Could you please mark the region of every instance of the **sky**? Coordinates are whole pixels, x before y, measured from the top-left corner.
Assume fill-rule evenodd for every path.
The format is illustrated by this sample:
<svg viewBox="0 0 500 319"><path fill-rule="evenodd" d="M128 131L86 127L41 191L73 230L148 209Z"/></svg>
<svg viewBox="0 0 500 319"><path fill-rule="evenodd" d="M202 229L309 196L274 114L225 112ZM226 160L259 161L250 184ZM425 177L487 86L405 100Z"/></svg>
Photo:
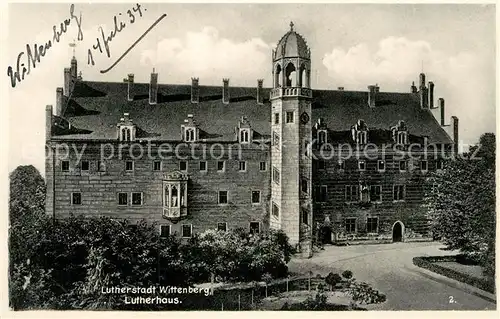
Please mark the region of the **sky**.
<svg viewBox="0 0 500 319"><path fill-rule="evenodd" d="M474 4L193 4L142 4L140 16L135 3L115 4L75 4L73 12L78 19L70 18L70 4L10 4L8 12L7 51L3 73L8 95L8 171L20 165L33 165L44 173L45 105L55 105L56 87L63 87L63 69L69 65L73 50L68 44L76 42L75 55L84 80L101 81L122 81L128 73L135 73L135 82L148 82L153 67L159 74L159 83L189 83L192 76L199 77L201 85L222 85L222 78L230 78L231 85L255 86L258 78L264 78L264 86L271 85L271 52L279 40L289 29L289 22L293 21L295 30L305 38L311 50L312 88L333 89L341 86L348 90L367 90L368 85L377 83L382 91L409 92L412 80L418 83L418 75L423 69L428 81L435 82L435 98L443 97L446 101L446 118L456 115L460 120L460 139L466 144L475 143L483 132L495 132L496 49L495 20L495 6ZM38 64L13 88L6 70L11 65L15 71L19 52L26 52L26 45L43 44L53 39L54 25L58 31L64 19L71 19L66 31L47 51ZM93 49L102 31L107 35L114 29L114 16L126 25L109 43L110 56ZM162 14L167 14L116 66L106 73L99 73L112 65ZM88 63L88 49L93 52L94 66ZM134 14L134 23L127 13L128 9ZM81 14L80 27L76 24ZM80 29L83 38L77 37ZM23 60L28 65L25 53Z"/></svg>

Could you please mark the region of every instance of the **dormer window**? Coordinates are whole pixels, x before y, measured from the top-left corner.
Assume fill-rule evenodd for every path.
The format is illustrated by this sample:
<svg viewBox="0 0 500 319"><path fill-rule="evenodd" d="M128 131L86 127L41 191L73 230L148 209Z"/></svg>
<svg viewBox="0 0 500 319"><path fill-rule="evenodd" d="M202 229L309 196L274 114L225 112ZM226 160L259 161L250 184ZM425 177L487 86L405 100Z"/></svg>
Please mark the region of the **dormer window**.
<svg viewBox="0 0 500 319"><path fill-rule="evenodd" d="M315 124L313 126L313 135L315 131L317 142L317 144L320 146L327 143L328 141L328 133L326 124L324 122L323 118L319 118Z"/></svg>
<svg viewBox="0 0 500 319"><path fill-rule="evenodd" d="M191 128L189 128L185 130L184 139L184 141L189 142L191 142L195 140L195 129Z"/></svg>
<svg viewBox="0 0 500 319"><path fill-rule="evenodd" d="M120 121L117 125L117 129L118 137L119 141L126 142L130 142L135 141L136 130L136 126L129 117L129 113L124 113L124 115L120 120Z"/></svg>
<svg viewBox="0 0 500 319"><path fill-rule="evenodd" d="M351 130L352 136L353 141L357 144L361 145L369 143L368 142L368 128L364 120L360 119L356 124L352 126Z"/></svg>
<svg viewBox="0 0 500 319"><path fill-rule="evenodd" d="M249 130L245 129L240 129L240 143L248 143L249 141Z"/></svg>
<svg viewBox="0 0 500 319"><path fill-rule="evenodd" d="M393 141L397 144L404 145L408 144L408 130L404 121L399 121L397 125L393 127L391 127Z"/></svg>
<svg viewBox="0 0 500 319"><path fill-rule="evenodd" d="M250 123L247 118L247 117L243 116L238 123L238 127L236 128L238 136L238 139L239 143L244 144L252 143L252 129Z"/></svg>
<svg viewBox="0 0 500 319"><path fill-rule="evenodd" d="M196 123L193 118L193 114L188 114L187 119L184 120L184 124L182 125L181 126L181 137L184 142L194 142L198 141L199 137L199 129Z"/></svg>

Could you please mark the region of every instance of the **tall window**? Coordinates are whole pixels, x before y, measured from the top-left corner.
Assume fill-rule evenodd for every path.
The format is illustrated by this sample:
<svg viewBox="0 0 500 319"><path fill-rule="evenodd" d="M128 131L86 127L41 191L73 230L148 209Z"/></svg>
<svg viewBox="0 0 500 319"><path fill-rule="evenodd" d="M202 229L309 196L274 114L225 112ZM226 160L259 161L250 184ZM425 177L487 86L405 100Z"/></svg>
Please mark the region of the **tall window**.
<svg viewBox="0 0 500 319"><path fill-rule="evenodd" d="M250 222L250 233L253 234L258 234L260 231L260 223L258 222Z"/></svg>
<svg viewBox="0 0 500 319"><path fill-rule="evenodd" d="M240 143L248 143L250 139L249 140L249 136L250 134L248 129L241 129L240 132Z"/></svg>
<svg viewBox="0 0 500 319"><path fill-rule="evenodd" d="M132 205L137 206L139 206L143 204L143 194L140 192L136 192L132 193Z"/></svg>
<svg viewBox="0 0 500 319"><path fill-rule="evenodd" d="M259 191L252 191L252 204L259 204L261 199L261 192Z"/></svg>
<svg viewBox="0 0 500 319"><path fill-rule="evenodd" d="M427 160L422 160L420 163L420 167L422 171L427 171L428 169L428 164Z"/></svg>
<svg viewBox="0 0 500 319"><path fill-rule="evenodd" d="M125 170L128 171L133 171L134 169L134 162L132 161L126 161L125 164Z"/></svg>
<svg viewBox="0 0 500 319"><path fill-rule="evenodd" d="M327 200L327 185L320 185L315 188L316 192L316 201L319 202L326 202Z"/></svg>
<svg viewBox="0 0 500 319"><path fill-rule="evenodd" d="M365 171L366 169L366 161L362 160L361 159L358 163L358 169L361 171Z"/></svg>
<svg viewBox="0 0 500 319"><path fill-rule="evenodd" d="M129 205L128 204L128 194L126 193L118 193L118 205L123 206Z"/></svg>
<svg viewBox="0 0 500 319"><path fill-rule="evenodd" d="M347 185L345 189L345 200L348 202L352 202L359 201L359 197L358 186L356 185Z"/></svg>
<svg viewBox="0 0 500 319"><path fill-rule="evenodd" d="M397 137L397 143L400 144L407 144L407 132L403 131L402 132L398 132Z"/></svg>
<svg viewBox="0 0 500 319"><path fill-rule="evenodd" d="M186 225L182 225L182 237L187 238L193 237L192 236L192 225L190 224Z"/></svg>
<svg viewBox="0 0 500 319"><path fill-rule="evenodd" d="M74 192L73 194L72 192L71 201L72 205L81 205L82 203L81 193L79 192Z"/></svg>
<svg viewBox="0 0 500 319"><path fill-rule="evenodd" d="M359 131L361 132L357 132L357 140L358 144L367 144L367 132L365 131Z"/></svg>
<svg viewBox="0 0 500 319"><path fill-rule="evenodd" d="M161 171L161 161L154 161L153 164L153 171Z"/></svg>
<svg viewBox="0 0 500 319"><path fill-rule="evenodd" d="M378 160L377 165L377 169L380 171L384 171L385 169L385 161L381 160Z"/></svg>
<svg viewBox="0 0 500 319"><path fill-rule="evenodd" d="M199 164L199 170L202 171L207 171L207 162L205 161L200 161Z"/></svg>
<svg viewBox="0 0 500 319"><path fill-rule="evenodd" d="M279 113L275 113L274 116L274 124L279 124L280 116L280 114Z"/></svg>
<svg viewBox="0 0 500 319"><path fill-rule="evenodd" d="M259 167L260 171L265 171L267 170L267 166L266 164L268 163L264 162L260 162Z"/></svg>
<svg viewBox="0 0 500 319"><path fill-rule="evenodd" d="M195 129L193 128L186 128L184 132L185 133L184 140L186 142L191 142L195 141Z"/></svg>
<svg viewBox="0 0 500 319"><path fill-rule="evenodd" d="M226 232L227 230L227 223L225 222L221 222L217 223L217 230L220 231Z"/></svg>
<svg viewBox="0 0 500 319"><path fill-rule="evenodd" d="M170 229L170 225L160 225L160 238L166 238L170 235L171 231Z"/></svg>
<svg viewBox="0 0 500 319"><path fill-rule="evenodd" d="M393 194L395 202L396 201L400 200L404 200L405 194L405 190L404 185L394 185Z"/></svg>
<svg viewBox="0 0 500 319"><path fill-rule="evenodd" d="M226 191L219 191L218 199L218 203L221 204L227 204L228 202L228 192Z"/></svg>
<svg viewBox="0 0 500 319"><path fill-rule="evenodd" d="M97 169L99 172L103 172L106 171L106 166L104 161L99 161L101 160L97 161Z"/></svg>
<svg viewBox="0 0 500 319"><path fill-rule="evenodd" d="M275 167L273 167L273 180L276 184L280 184L280 171Z"/></svg>
<svg viewBox="0 0 500 319"><path fill-rule="evenodd" d="M275 146L279 146L280 144L280 137L278 133L274 132L273 133L273 145Z"/></svg>
<svg viewBox="0 0 500 319"><path fill-rule="evenodd" d="M436 169L438 170L442 170L444 167L444 163L442 159L438 159L436 162Z"/></svg>
<svg viewBox="0 0 500 319"><path fill-rule="evenodd" d="M84 171L89 171L90 166L89 161L85 160L81 162L81 170Z"/></svg>
<svg viewBox="0 0 500 319"><path fill-rule="evenodd" d="M356 218L346 218L345 221L345 229L346 233L355 233L356 231Z"/></svg>
<svg viewBox="0 0 500 319"><path fill-rule="evenodd" d="M187 165L188 167L187 161L180 161L179 164L179 170L182 171L187 171Z"/></svg>
<svg viewBox="0 0 500 319"><path fill-rule="evenodd" d="M367 218L366 231L369 233L378 233L378 217L369 217Z"/></svg>
<svg viewBox="0 0 500 319"><path fill-rule="evenodd" d="M246 161L239 161L239 171L246 171Z"/></svg>
<svg viewBox="0 0 500 319"><path fill-rule="evenodd" d="M218 161L217 164L217 171L220 172L224 172L225 170L225 162L223 161Z"/></svg>
<svg viewBox="0 0 500 319"><path fill-rule="evenodd" d="M317 163L318 170L325 170L326 168L326 162L323 160L318 160Z"/></svg>
<svg viewBox="0 0 500 319"><path fill-rule="evenodd" d="M308 184L308 180L306 179L301 179L301 191L306 194L308 193L308 188L309 190Z"/></svg>
<svg viewBox="0 0 500 319"><path fill-rule="evenodd" d="M61 161L61 170L64 172L68 172L69 170L69 161Z"/></svg>
<svg viewBox="0 0 500 319"><path fill-rule="evenodd" d="M381 189L382 189L381 185L371 185L370 188L370 201L373 202L381 202L382 200L382 196Z"/></svg>
<svg viewBox="0 0 500 319"><path fill-rule="evenodd" d="M273 202L272 205L272 215L276 217L279 217L279 208L277 204Z"/></svg>
<svg viewBox="0 0 500 319"><path fill-rule="evenodd" d="M287 112L286 113L286 123L293 123L294 121L294 113L293 111L289 111Z"/></svg>
<svg viewBox="0 0 500 319"><path fill-rule="evenodd" d="M340 159L337 163L337 169L340 170L345 170L345 162L341 160Z"/></svg>
<svg viewBox="0 0 500 319"><path fill-rule="evenodd" d="M404 160L403 160L399 162L399 170L401 171L405 171L407 168L407 162Z"/></svg>

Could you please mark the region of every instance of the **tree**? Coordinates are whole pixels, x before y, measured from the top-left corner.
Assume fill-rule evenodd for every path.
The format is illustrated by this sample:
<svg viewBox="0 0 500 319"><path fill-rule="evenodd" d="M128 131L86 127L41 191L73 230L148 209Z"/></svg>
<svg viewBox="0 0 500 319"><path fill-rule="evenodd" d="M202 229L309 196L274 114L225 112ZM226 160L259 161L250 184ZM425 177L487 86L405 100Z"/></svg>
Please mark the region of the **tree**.
<svg viewBox="0 0 500 319"><path fill-rule="evenodd" d="M495 208L495 135L490 132L481 136L479 144L470 148L469 152L445 163L445 170L436 172L429 178L425 201L428 207L434 233L441 237L449 249L456 249L479 262L483 267L487 275L494 276L495 230L496 217Z"/></svg>

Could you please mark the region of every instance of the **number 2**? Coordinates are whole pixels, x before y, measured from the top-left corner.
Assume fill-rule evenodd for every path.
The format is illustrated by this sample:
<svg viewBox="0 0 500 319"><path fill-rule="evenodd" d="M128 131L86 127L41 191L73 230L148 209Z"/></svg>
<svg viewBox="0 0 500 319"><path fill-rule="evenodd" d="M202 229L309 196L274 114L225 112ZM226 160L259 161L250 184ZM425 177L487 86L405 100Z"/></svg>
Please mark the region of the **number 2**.
<svg viewBox="0 0 500 319"><path fill-rule="evenodd" d="M449 303L452 304L457 302L455 301L453 296L449 296Z"/></svg>

